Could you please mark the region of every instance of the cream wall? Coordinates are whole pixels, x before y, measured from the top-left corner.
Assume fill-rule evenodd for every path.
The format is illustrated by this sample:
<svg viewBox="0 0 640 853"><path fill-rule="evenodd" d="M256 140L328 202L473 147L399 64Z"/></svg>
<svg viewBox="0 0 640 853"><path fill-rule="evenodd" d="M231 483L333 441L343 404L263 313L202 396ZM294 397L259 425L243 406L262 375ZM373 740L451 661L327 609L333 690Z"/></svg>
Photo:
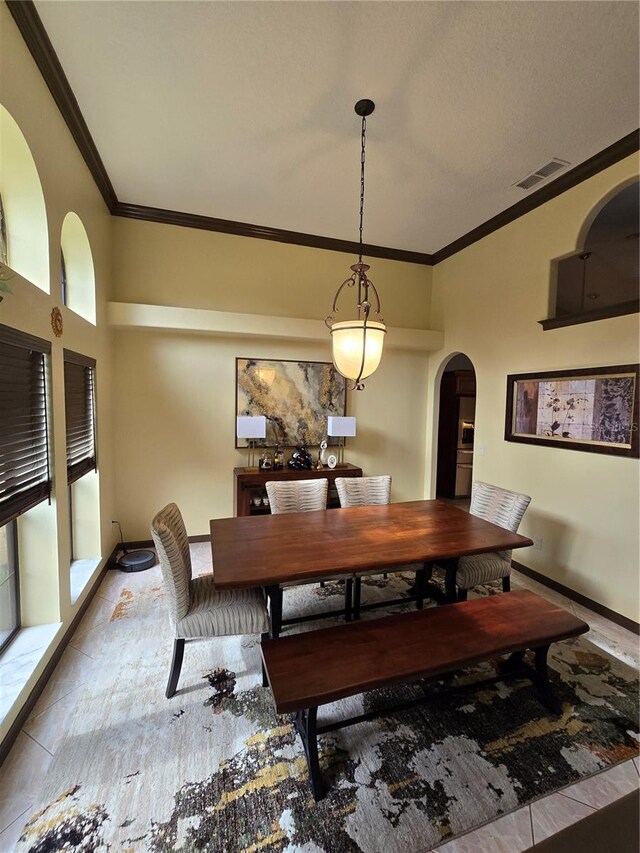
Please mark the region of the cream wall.
<svg viewBox="0 0 640 853"><path fill-rule="evenodd" d="M238 236L116 217L114 221L114 259L112 300L116 301L323 320L329 314L335 290L351 274L350 267L358 259L355 255ZM364 257L371 267L369 274L379 292L384 320L391 326L426 329L429 325L431 267L383 259ZM340 299L341 313L356 302L350 288Z"/></svg>
<svg viewBox="0 0 640 853"><path fill-rule="evenodd" d="M89 589L72 605L70 595L70 548L67 503L65 428L63 373L63 347L97 358L97 398L100 514L94 556L105 559L115 545L110 522L113 505L113 452L110 398L111 373L109 333L104 320L111 273L111 218L59 112L4 3L0 3L0 101L17 122L31 150L43 188L48 222L49 267L49 294L17 274L8 282L12 290L0 304L0 323L52 341L50 396L53 458L53 498L51 506L43 503L19 520L21 587L23 624L60 623L58 642ZM97 327L62 306L64 336L55 339L50 322L51 308L61 305L60 272L60 242L63 219L70 209L80 215L89 239L95 267L97 311ZM53 651L51 646L8 716L1 723L0 738L4 735Z"/></svg>
<svg viewBox="0 0 640 853"><path fill-rule="evenodd" d="M319 341L287 340L289 326L282 323L282 338L140 329L114 331L114 395L116 458L117 516L124 526L126 540L148 539L150 519L163 504L174 499L181 507L190 535L206 534L209 518L233 515L233 468L247 463L246 452L235 450L235 357L277 358L327 361L332 358L328 331ZM355 258L348 254L177 227L116 218L114 234L114 299L119 301L291 318L321 320L329 311L336 288L345 279ZM347 411L357 417L358 436L348 443L346 460L362 466L367 474L392 472L394 499L420 498L423 494L428 354L389 347L377 372L367 380L365 392L348 392ZM427 329L429 319L431 268L422 266L371 258L371 277L379 288L385 321L395 328ZM351 289L340 304L346 312L356 304Z"/></svg>
<svg viewBox="0 0 640 853"><path fill-rule="evenodd" d="M190 535L207 534L209 518L233 516L233 468L247 464L246 451L235 450L235 357L328 360L328 346L291 342L276 343L254 338L225 338L156 331L118 331L114 337L115 417L117 513L127 540L148 539L151 518L166 503L173 500L180 506ZM362 466L368 474L393 473L393 499L412 499L422 496L424 469L425 411L428 360L426 355L389 351L364 392L350 393L347 411L357 417L358 436L347 444L345 460Z"/></svg>
<svg viewBox="0 0 640 853"><path fill-rule="evenodd" d="M639 548L638 460L568 450L504 442L506 374L639 362L637 314L544 332L536 321L548 317L551 259L575 251L583 222L604 195L638 174L638 156L629 157L437 265L433 271L432 326L444 330L445 346L431 357L428 385L436 389L444 363L452 353L463 352L472 360L477 374L476 449L484 446L484 455L475 454L474 477L529 494L533 498L520 530L526 535L543 537L543 550L525 549L514 554L517 561L638 622ZM433 495L435 486L437 392L428 405L427 494Z"/></svg>

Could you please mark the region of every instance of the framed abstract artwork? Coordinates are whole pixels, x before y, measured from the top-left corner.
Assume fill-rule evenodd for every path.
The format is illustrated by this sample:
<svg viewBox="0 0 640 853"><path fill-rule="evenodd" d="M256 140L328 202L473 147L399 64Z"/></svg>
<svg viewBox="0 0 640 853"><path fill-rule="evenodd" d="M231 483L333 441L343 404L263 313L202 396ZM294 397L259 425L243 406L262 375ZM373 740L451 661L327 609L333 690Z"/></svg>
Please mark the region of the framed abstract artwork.
<svg viewBox="0 0 640 853"><path fill-rule="evenodd" d="M273 446L294 447L298 445L317 446L326 438L330 444L337 444L340 439L327 439L327 417L332 416L344 416L346 412L346 382L332 363L236 358L236 415L265 415L267 424L265 439L256 441L256 446ZM236 447L245 447L246 441L236 438Z"/></svg>
<svg viewBox="0 0 640 853"><path fill-rule="evenodd" d="M639 458L638 413L638 396L639 364L512 375L507 376L507 398L505 432L505 440Z"/></svg>

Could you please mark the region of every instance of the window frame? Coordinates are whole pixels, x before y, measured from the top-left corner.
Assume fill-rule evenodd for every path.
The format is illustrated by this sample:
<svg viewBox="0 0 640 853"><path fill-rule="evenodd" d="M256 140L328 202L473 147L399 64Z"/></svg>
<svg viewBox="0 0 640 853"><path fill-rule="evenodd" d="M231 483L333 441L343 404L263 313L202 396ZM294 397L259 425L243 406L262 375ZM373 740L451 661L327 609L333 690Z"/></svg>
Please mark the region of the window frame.
<svg viewBox="0 0 640 853"><path fill-rule="evenodd" d="M38 446L44 451L46 477L38 481L28 489L21 489L4 502L0 493L0 524L4 525L46 500L50 503L52 490L52 457L50 437L50 370L51 342L1 324L0 324L0 343L19 349L24 349L41 357L42 373L42 403L43 409L42 420L43 438ZM32 498L26 498L32 492Z"/></svg>
<svg viewBox="0 0 640 853"><path fill-rule="evenodd" d="M21 629L21 612L20 581L19 562L18 541L17 520L13 519L0 527L7 529L7 545L9 562L13 565L13 573L15 577L14 591L16 615L16 624L6 638L0 642L0 654L4 651Z"/></svg>
<svg viewBox="0 0 640 853"><path fill-rule="evenodd" d="M66 423L65 430L67 482L69 487L80 478L91 471L96 471L98 463L97 440L96 372L96 359L81 354L64 348L63 353L63 365L70 364L82 367L90 371L91 405L91 428L93 451L93 455L82 459L70 466L69 461L69 424L67 399L68 385L66 375L64 391Z"/></svg>

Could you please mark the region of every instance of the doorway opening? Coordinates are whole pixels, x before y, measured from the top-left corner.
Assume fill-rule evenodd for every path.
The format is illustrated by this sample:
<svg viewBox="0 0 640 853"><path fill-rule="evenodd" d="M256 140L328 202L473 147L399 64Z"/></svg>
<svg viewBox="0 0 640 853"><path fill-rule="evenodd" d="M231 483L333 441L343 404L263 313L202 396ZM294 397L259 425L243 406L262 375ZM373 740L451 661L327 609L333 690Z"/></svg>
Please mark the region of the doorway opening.
<svg viewBox="0 0 640 853"><path fill-rule="evenodd" d="M440 384L440 403L438 425L438 439L436 493L437 497L451 500L470 501L473 471L476 395L476 379L474 367L469 358L463 354L458 354L451 357L444 369Z"/></svg>

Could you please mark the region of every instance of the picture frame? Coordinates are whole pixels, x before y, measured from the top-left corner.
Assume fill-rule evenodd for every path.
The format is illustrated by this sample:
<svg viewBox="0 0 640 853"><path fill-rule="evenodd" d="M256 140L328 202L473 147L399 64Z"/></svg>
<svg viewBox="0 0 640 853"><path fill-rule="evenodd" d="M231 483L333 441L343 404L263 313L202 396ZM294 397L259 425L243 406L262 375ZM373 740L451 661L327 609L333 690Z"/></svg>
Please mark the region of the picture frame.
<svg viewBox="0 0 640 853"><path fill-rule="evenodd" d="M613 455L639 458L639 407L638 398L639 364L591 368L507 375L505 440L516 442Z"/></svg>
<svg viewBox="0 0 640 853"><path fill-rule="evenodd" d="M319 446L324 439L331 445L337 445L340 439L327 437L327 417L332 416L344 416L346 412L346 381L331 362L315 362L288 360L245 358L236 358L236 415L264 415L267 421L266 438L255 440L256 447L295 447L303 444L309 447ZM245 440L236 438L235 448L247 447Z"/></svg>

